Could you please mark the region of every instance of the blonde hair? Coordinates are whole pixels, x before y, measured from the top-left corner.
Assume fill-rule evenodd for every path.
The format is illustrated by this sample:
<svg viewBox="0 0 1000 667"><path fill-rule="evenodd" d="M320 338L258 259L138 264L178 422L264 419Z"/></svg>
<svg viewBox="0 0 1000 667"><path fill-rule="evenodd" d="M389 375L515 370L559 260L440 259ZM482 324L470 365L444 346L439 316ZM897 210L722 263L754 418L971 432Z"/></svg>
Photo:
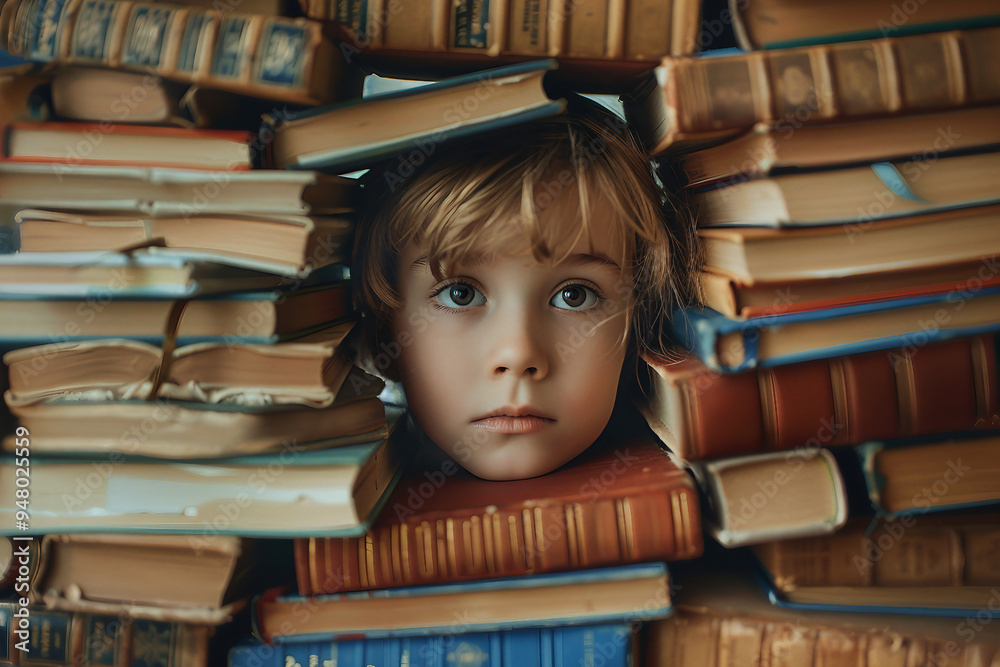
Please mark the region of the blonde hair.
<svg viewBox="0 0 1000 667"><path fill-rule="evenodd" d="M566 113L427 157L421 150L413 154L411 163L396 162L381 170L373 169L364 177L365 206L356 235L352 265L355 297L372 351L392 340L392 317L402 304L396 289L398 252L412 240L426 250L428 264L438 279L450 273L461 260L525 235L535 260L560 260L553 251L565 239L566 225L543 224L539 215L563 192L575 188L580 214L575 232L577 240L591 229L594 200L600 196L610 205L615 225L625 240L625 257L620 265L632 274L631 334L635 352L664 357L671 343L664 320L676 306L694 301L698 255L691 221L674 209L668 216L666 203L641 144L618 116L588 99L569 95Z"/></svg>

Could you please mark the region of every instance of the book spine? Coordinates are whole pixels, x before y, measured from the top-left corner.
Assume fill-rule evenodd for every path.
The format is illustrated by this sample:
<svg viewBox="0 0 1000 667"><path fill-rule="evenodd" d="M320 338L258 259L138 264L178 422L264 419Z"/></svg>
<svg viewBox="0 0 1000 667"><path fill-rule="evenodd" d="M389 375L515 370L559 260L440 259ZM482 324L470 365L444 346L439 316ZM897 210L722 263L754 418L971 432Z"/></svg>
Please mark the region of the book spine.
<svg viewBox="0 0 1000 667"><path fill-rule="evenodd" d="M730 615L679 609L670 619L654 622L648 627L647 664L670 665L677 667L723 667L727 665L758 664L774 667L853 667L859 665L895 665L906 667L948 663L960 665L989 664L999 649L987 641L973 643L937 640L885 631L874 627L869 631L853 631L825 627L804 617L791 622L748 615Z"/></svg>
<svg viewBox="0 0 1000 667"><path fill-rule="evenodd" d="M774 367L741 374L715 374L708 371L681 380L679 385L690 442L682 443L681 456L693 460L810 446L853 445L868 441L948 432L995 426L1000 422L997 394L997 368L994 336L985 335L926 345ZM722 406L741 410L740 430L713 417Z"/></svg>
<svg viewBox="0 0 1000 667"><path fill-rule="evenodd" d="M1000 584L994 550L1000 538L1000 525L951 525L921 523L916 517L910 516L883 523L869 535L865 534L866 525L854 524L830 536L774 542L753 548L779 590L817 586L866 586L889 587L924 586L995 586Z"/></svg>
<svg viewBox="0 0 1000 667"><path fill-rule="evenodd" d="M558 57L586 59L629 60L652 62L676 50L672 36L681 34L694 50L692 36L697 30L697 12L685 12L686 25L679 30L675 23L678 2L607 0L426 0L414 0L399 4L391 20L385 20L384 12L376 9L376 0L330 0L323 8L311 1L305 3L307 15L314 19L333 18L345 39L374 54L382 50L420 54L481 54L487 56Z"/></svg>
<svg viewBox="0 0 1000 667"><path fill-rule="evenodd" d="M691 135L746 128L757 122L771 123L777 130L790 130L804 123L839 118L878 116L966 106L1000 100L1000 89L985 71L1000 57L1000 28L978 29L751 53L719 58L666 58L664 64L675 82L664 94L678 121L680 134Z"/></svg>
<svg viewBox="0 0 1000 667"><path fill-rule="evenodd" d="M0 630L4 631L4 646L0 650L0 664L18 665L22 667L50 667L54 665L103 665L109 667L204 667L207 663L209 627L157 621L56 611L33 605L22 607L14 602L0 602Z"/></svg>
<svg viewBox="0 0 1000 667"><path fill-rule="evenodd" d="M9 0L18 4L8 39L11 53L35 61L85 64L116 68L145 70L150 67L165 77L243 94L305 104L318 104L332 100L332 75L342 59L322 33L321 24L312 21L258 15L220 14L212 10L165 7L125 0Z"/></svg>
<svg viewBox="0 0 1000 667"><path fill-rule="evenodd" d="M698 556L702 549L697 496L692 488L679 488L658 493L516 510L484 510L478 515L449 516L379 525L360 538L309 538L295 541L296 561L300 594L308 595L531 574L655 560L678 560Z"/></svg>
<svg viewBox="0 0 1000 667"><path fill-rule="evenodd" d="M407 665L485 664L494 665L600 665L608 667L625 667L631 664L632 631L629 626L600 625L589 626L440 635L436 636L327 642L294 642L270 646L261 642L245 641L233 647L228 654L228 667L302 667L314 665L336 665L340 667L364 667L370 665L385 667L403 667Z"/></svg>

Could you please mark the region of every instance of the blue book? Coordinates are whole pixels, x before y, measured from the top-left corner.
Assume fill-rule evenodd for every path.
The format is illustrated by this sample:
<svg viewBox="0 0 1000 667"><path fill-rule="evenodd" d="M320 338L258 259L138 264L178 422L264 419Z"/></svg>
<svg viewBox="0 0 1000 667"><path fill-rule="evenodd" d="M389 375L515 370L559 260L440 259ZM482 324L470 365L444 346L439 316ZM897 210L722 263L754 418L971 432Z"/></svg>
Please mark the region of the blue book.
<svg viewBox="0 0 1000 667"><path fill-rule="evenodd" d="M279 590L270 590L253 601L252 620L254 635L263 641L277 644L441 635L445 634L606 623L628 623L666 617L671 610L668 572L665 563L646 563L597 569L451 583L312 596L285 595Z"/></svg>
<svg viewBox="0 0 1000 667"><path fill-rule="evenodd" d="M709 368L719 372L731 373L757 367L768 367L898 347L919 348L931 342L1000 330L1000 288L992 288L937 294L740 320L733 320L709 308L693 308L675 312L670 325L682 344L693 351Z"/></svg>
<svg viewBox="0 0 1000 667"><path fill-rule="evenodd" d="M564 100L551 100L541 84L545 73L556 67L555 60L542 60L491 69L399 91L373 95L365 99L267 118L261 130L261 140L270 147L270 156L275 167L292 169L319 169L332 172L347 173L388 159L399 158L386 170L385 177L390 186L403 180L447 141L469 140L480 134L560 113L565 105Z"/></svg>
<svg viewBox="0 0 1000 667"><path fill-rule="evenodd" d="M253 639L242 640L229 650L228 667L308 667L314 665L334 665L338 667L560 667L624 667L632 665L633 627L626 624L601 625L509 630L484 633L448 634L390 639L364 639L289 643L271 646Z"/></svg>
<svg viewBox="0 0 1000 667"><path fill-rule="evenodd" d="M178 415L171 403L150 401L145 419L125 420L117 450L74 457L48 458L34 451L35 432L21 425L3 444L11 454L0 456L0 485L11 490L24 487L16 481L30 472L30 497L21 505L11 502L0 505L0 522L21 534L85 532L127 532L217 534L287 538L321 535L342 537L363 535L397 481L406 449L397 436L349 446L335 440L308 443L296 441L294 413L283 422L288 438L269 454L208 459L167 459L133 455L145 441L160 432L180 430L196 441L198 425ZM391 413L387 431L399 420Z"/></svg>

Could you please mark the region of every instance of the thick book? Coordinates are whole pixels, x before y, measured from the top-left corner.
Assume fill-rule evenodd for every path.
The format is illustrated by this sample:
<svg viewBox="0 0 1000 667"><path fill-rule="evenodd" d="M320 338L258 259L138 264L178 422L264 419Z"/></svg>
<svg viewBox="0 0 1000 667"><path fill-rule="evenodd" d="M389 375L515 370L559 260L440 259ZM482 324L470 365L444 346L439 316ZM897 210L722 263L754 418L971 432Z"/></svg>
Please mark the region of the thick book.
<svg viewBox="0 0 1000 667"><path fill-rule="evenodd" d="M880 272L941 268L946 265L963 263L976 265L970 273L958 279L964 283L958 293L979 285L979 281L992 279L998 273L995 259L1000 253L1000 239L995 232L1000 219L1000 205L987 205L878 221L861 215L848 224L798 228L790 230L746 227L700 229L698 233L704 247L706 269L744 282L827 279L832 283L841 278Z"/></svg>
<svg viewBox="0 0 1000 667"><path fill-rule="evenodd" d="M908 513L920 514L979 506L1000 504L1000 463L996 454L1000 448L1000 432L994 430L988 433L951 437L940 436L864 443L857 448L864 472L869 497L874 507L882 514L890 517Z"/></svg>
<svg viewBox="0 0 1000 667"><path fill-rule="evenodd" d="M251 146L252 134L242 131L194 129L104 123L44 122L19 121L7 124L0 132L0 159L10 162L49 163L72 165L80 164L114 166L164 167L228 171L253 169L255 156Z"/></svg>
<svg viewBox="0 0 1000 667"><path fill-rule="evenodd" d="M434 72L466 72L498 65L553 57L559 60L561 74L569 74L581 84L596 89L621 88L642 72L650 69L662 56L694 53L701 24L701 3L684 0L546 0L534 3L523 0L457 0L414 0L394 6L382 0L351 2L347 0L299 0L310 17L333 21L334 30L351 56L361 53L369 67L389 76Z"/></svg>
<svg viewBox="0 0 1000 667"><path fill-rule="evenodd" d="M346 216L262 215L253 212L224 214L172 215L161 216L23 209L14 214L22 253L111 252L147 244L144 255L175 255L187 260L216 263L256 271L303 278L316 269L335 263L346 263L348 240L354 226L352 219Z"/></svg>
<svg viewBox="0 0 1000 667"><path fill-rule="evenodd" d="M498 482L475 478L450 460L412 467L388 501L378 521L363 537L344 539L311 538L295 541L298 592L307 595L464 581L598 567L621 563L695 558L703 548L698 498L693 482L650 436L624 439L606 439L566 466L539 479Z"/></svg>
<svg viewBox="0 0 1000 667"><path fill-rule="evenodd" d="M117 298L113 289L102 290L99 294L71 298L59 297L42 300L32 295L0 294L0 307L6 316L0 320L0 341L33 344L55 341L63 342L102 337L132 338L158 343L175 334L178 344L202 342L222 342L271 343L302 336L342 321L350 315L346 282L337 282L297 289L292 285L268 291L254 291L215 295L189 301L170 301L163 294L157 298ZM183 310L175 327L170 319L183 304Z"/></svg>
<svg viewBox="0 0 1000 667"><path fill-rule="evenodd" d="M902 115L996 103L1000 98L993 67L1000 52L1000 27L945 32L710 57L666 57L654 74L632 93L625 112L653 155L682 147L720 143L763 122L780 131L795 131L805 125L833 120Z"/></svg>
<svg viewBox="0 0 1000 667"><path fill-rule="evenodd" d="M49 88L53 112L59 118L82 122L157 125L171 127L190 127L194 125L189 115L184 112L181 102L188 88L185 84L150 76L146 73L90 67L78 67L66 66L53 72Z"/></svg>
<svg viewBox="0 0 1000 667"><path fill-rule="evenodd" d="M108 614L124 613L134 618L216 625L230 619L234 611L244 606L249 594L269 585L283 585L293 577L286 541L252 540L229 535L205 534L179 535L145 535L114 533L48 534L41 539L41 559L39 569L31 581L31 599L44 602L49 609Z"/></svg>
<svg viewBox="0 0 1000 667"><path fill-rule="evenodd" d="M1000 535L1000 516L988 513L967 513L933 516L906 516L893 521L880 521L874 528L870 518L852 518L844 529L830 535L773 542L752 547L772 589L771 600L783 604L854 611L886 611L940 615L974 616L978 609L996 608L997 587L1000 583L1000 561L996 557L996 545Z"/></svg>
<svg viewBox="0 0 1000 667"><path fill-rule="evenodd" d="M0 204L19 208L138 213L160 217L180 217L187 221L200 216L218 214L279 215L299 215L341 213L352 209L355 183L347 179L305 171L294 172L279 170L223 171L79 165L14 163L0 163Z"/></svg>
<svg viewBox="0 0 1000 667"><path fill-rule="evenodd" d="M400 92L381 94L343 105L313 109L266 122L261 133L273 137L269 145L271 161L278 167L334 170L343 173L398 155L401 160L413 151L423 155L445 140L468 139L479 133L502 128L559 113L566 104L561 100L551 100L542 86L543 76L556 65L553 61L543 61L509 66L407 89Z"/></svg>
<svg viewBox="0 0 1000 667"><path fill-rule="evenodd" d="M210 626L131 618L126 614L88 614L51 610L41 605L21 606L18 601L0 603L0 664L19 665L23 667L51 667L55 665L104 665L108 667L167 667L175 665L207 667L209 663L209 640L212 632Z"/></svg>
<svg viewBox="0 0 1000 667"><path fill-rule="evenodd" d="M802 447L857 445L867 441L999 427L997 351L993 334L941 342L760 369L737 374L721 374L711 370L691 355L675 363L646 359L653 371L641 408L652 428L677 455L689 461L747 455ZM723 412L731 417L724 420L717 418Z"/></svg>
<svg viewBox="0 0 1000 667"><path fill-rule="evenodd" d="M226 397L227 401L211 403L197 400L200 396L188 396L187 400L147 399L140 393L145 387L139 384L138 397L106 400L101 392L82 392L49 399L18 402L9 391L4 399L20 426L31 433L32 452L49 455L87 456L128 454L153 458L181 460L282 453L292 442L298 451L350 446L384 437L386 432L384 406L377 396L383 385L381 380L354 368L354 374L337 393L336 399L325 407L315 407L304 401L282 403L252 389ZM16 452L16 438L8 437L3 440L3 449Z"/></svg>
<svg viewBox="0 0 1000 667"><path fill-rule="evenodd" d="M166 460L130 455L129 443L144 437L143 427L153 431L171 424L169 406L160 406L160 417L131 423L139 436L126 431L120 451L63 458L32 456L31 521L24 534L102 532L213 534L288 538L315 535L361 535L368 528L385 494L393 487L405 448L390 438L362 444L314 450L304 449L294 435L294 427L286 425L286 442L277 454L210 459ZM8 454L0 458L0 478L6 488L15 488L16 459ZM11 507L0 508L0 515L13 526L15 510Z"/></svg>
<svg viewBox="0 0 1000 667"><path fill-rule="evenodd" d="M678 585L674 600L675 612L670 618L645 625L647 664L680 667L717 667L758 664L774 667L875 666L921 667L931 665L989 665L1000 656L1000 629L995 622L981 622L971 615L965 622L952 618L881 613L860 614L834 610L805 612L773 605L754 577L752 569L734 559L697 564L688 570L672 572Z"/></svg>
<svg viewBox="0 0 1000 667"><path fill-rule="evenodd" d="M4 7L0 25L7 25L6 47L9 52L35 62L95 66L151 73L155 76L284 102L311 104L327 103L337 98L337 87L346 77L346 62L332 42L323 35L321 24L308 20L184 7L175 5L117 0L9 0Z"/></svg>
<svg viewBox="0 0 1000 667"><path fill-rule="evenodd" d="M500 630L495 632L452 632L434 636L285 643L273 646L251 639L241 640L229 650L227 667L286 667L290 665L336 665L340 667L436 667L474 665L478 667L512 667L516 665L600 665L604 667L632 667L636 636L631 626L626 624Z"/></svg>
<svg viewBox="0 0 1000 667"><path fill-rule="evenodd" d="M130 396L147 397L159 371L159 396L198 398L207 403L223 403L246 400L249 394L257 396L261 402L294 403L325 407L331 404L353 367L340 352L340 345L354 323L343 323L292 341L267 345L258 345L230 342L187 345L173 350L168 360L164 360L164 349L143 342L125 339L103 338L90 341L52 343L13 350L2 356L9 373L8 401L21 405L70 395L120 399ZM355 371L353 383L379 383L374 377Z"/></svg>
<svg viewBox="0 0 1000 667"><path fill-rule="evenodd" d="M704 271L699 274L701 300L704 305L735 321L794 312L808 311L873 302L888 301L909 296L937 295L952 293L959 294L971 286L994 287L1000 285L1000 265L995 257L986 256L976 261L962 261L934 266L859 273L830 279L821 277L780 280L760 280L740 278Z"/></svg>
<svg viewBox="0 0 1000 667"><path fill-rule="evenodd" d="M991 0L962 0L939 4L902 5L889 0L842 0L836 3L813 3L806 0L729 0L729 8L737 41L746 50L779 48L799 45L837 42L966 28L973 28L1000 24L1000 9Z"/></svg>
<svg viewBox="0 0 1000 667"><path fill-rule="evenodd" d="M284 643L447 634L459 628L464 632L644 621L668 616L671 608L669 578L665 563L645 563L570 572L540 574L506 578L317 596L282 595L280 589L273 589L253 601L252 619L255 636L269 643Z"/></svg>
<svg viewBox="0 0 1000 667"><path fill-rule="evenodd" d="M828 168L833 166L868 164L882 161L921 157L929 159L952 153L982 150L1000 144L1000 127L996 121L1000 108L992 106L963 108L936 113L807 125L793 129L774 129L762 122L743 135L719 145L696 151L682 157L680 163L689 187L697 187L722 181L743 181L782 172Z"/></svg>
<svg viewBox="0 0 1000 667"><path fill-rule="evenodd" d="M1000 288L992 287L959 293L938 294L743 320L731 320L708 308L689 308L676 313L669 323L681 344L692 351L712 370L733 373L759 367L768 367L899 347L921 347L931 342L1000 331L1000 322L996 315L1000 310Z"/></svg>
<svg viewBox="0 0 1000 667"><path fill-rule="evenodd" d="M740 226L790 227L839 224L853 224L1000 202L1000 188L992 177L1000 167L1000 152L889 162L797 174L788 174L727 185L694 195L694 204L699 211L699 227Z"/></svg>
<svg viewBox="0 0 1000 667"><path fill-rule="evenodd" d="M724 546L732 548L770 541L830 533L842 527L847 519L847 497L844 480L836 461L828 451L817 447L803 446L791 451L767 453L687 464L701 484L708 502L706 509L708 531Z"/></svg>

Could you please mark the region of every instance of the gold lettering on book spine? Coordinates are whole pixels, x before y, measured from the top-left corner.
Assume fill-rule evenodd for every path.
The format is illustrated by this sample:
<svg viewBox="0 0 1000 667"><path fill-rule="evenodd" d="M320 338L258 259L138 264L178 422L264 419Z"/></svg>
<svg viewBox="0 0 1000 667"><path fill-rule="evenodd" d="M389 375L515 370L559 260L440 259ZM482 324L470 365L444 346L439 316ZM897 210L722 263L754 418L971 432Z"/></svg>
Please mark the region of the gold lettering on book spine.
<svg viewBox="0 0 1000 667"><path fill-rule="evenodd" d="M626 497L618 500L615 505L618 519L618 538L620 554L623 559L632 560L636 559L634 536L633 516L630 499Z"/></svg>
<svg viewBox="0 0 1000 667"><path fill-rule="evenodd" d="M575 568L579 566L581 561L580 549L583 542L583 537L581 534L581 524L577 519L578 514L577 512L578 508L577 504L567 504L565 507L565 531L567 542L567 551L569 555L570 565Z"/></svg>
<svg viewBox="0 0 1000 667"><path fill-rule="evenodd" d="M523 509L521 515L521 532L524 542L524 550L523 548L525 571L531 571L536 567L535 558L535 543L533 531L533 520L531 509Z"/></svg>
<svg viewBox="0 0 1000 667"><path fill-rule="evenodd" d="M489 572L494 573L498 572L498 564L496 554L499 543L499 538L495 537L498 529L497 515L493 513L488 513L483 518L483 529L485 565Z"/></svg>

